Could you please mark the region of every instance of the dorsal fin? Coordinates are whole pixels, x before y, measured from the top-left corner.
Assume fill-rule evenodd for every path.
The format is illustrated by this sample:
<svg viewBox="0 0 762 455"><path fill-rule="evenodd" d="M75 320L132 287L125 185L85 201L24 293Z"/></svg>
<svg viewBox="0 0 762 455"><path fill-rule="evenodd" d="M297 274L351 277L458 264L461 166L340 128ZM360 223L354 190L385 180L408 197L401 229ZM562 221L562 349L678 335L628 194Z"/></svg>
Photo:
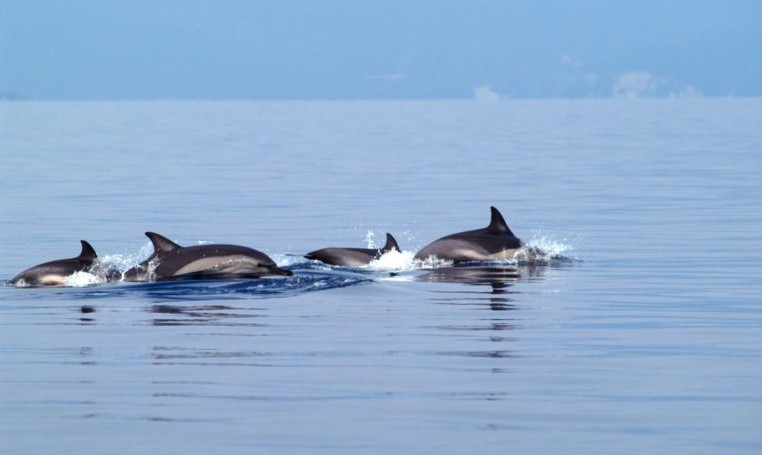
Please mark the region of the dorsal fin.
<svg viewBox="0 0 762 455"><path fill-rule="evenodd" d="M85 240L81 240L82 249L78 259L87 260L94 260L98 257L93 247Z"/></svg>
<svg viewBox="0 0 762 455"><path fill-rule="evenodd" d="M493 206L491 208L491 220L489 225L487 229L490 234L508 234L514 236L498 209Z"/></svg>
<svg viewBox="0 0 762 455"><path fill-rule="evenodd" d="M153 245L155 252L156 253L173 251L173 250L181 248L181 246L173 242L167 238L159 234L152 232L146 232L145 235L149 238Z"/></svg>
<svg viewBox="0 0 762 455"><path fill-rule="evenodd" d="M380 250L384 253L391 251L392 249L396 249L398 252L401 251L398 245L396 240L390 233L386 233L386 243L382 249Z"/></svg>

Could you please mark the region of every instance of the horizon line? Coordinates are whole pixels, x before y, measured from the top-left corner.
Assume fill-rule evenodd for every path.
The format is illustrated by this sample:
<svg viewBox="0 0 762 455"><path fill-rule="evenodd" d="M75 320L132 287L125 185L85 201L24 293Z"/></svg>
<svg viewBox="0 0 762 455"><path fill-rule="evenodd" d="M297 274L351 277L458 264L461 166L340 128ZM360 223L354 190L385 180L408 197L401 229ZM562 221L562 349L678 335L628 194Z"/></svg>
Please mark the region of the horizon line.
<svg viewBox="0 0 762 455"><path fill-rule="evenodd" d="M437 98L424 97L384 98L345 98L341 97L329 98L264 98L254 97L250 98L208 97L166 97L144 98L136 97L122 98L118 97L110 98L35 98L18 95L8 96L7 92L0 95L0 102L144 102L361 102L365 101L394 102L409 101L413 102L430 101L465 101L488 104L500 102L523 101L618 101L651 100L680 101L706 99L710 100L749 99L757 99L762 97L757 95L730 95L714 96L710 95L694 96L588 96L566 97L557 96L539 97L518 97L502 96L492 99L481 99L477 97Z"/></svg>

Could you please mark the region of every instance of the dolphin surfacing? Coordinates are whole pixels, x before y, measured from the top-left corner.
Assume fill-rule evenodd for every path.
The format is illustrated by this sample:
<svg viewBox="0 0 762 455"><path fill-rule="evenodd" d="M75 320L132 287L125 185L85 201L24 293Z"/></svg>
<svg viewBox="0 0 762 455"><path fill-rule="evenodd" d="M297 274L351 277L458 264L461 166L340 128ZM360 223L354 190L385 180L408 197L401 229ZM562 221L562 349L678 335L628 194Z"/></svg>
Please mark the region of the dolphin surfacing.
<svg viewBox="0 0 762 455"><path fill-rule="evenodd" d="M371 261L379 258L384 254L394 249L400 252L400 249L395 238L390 233L386 233L386 244L380 249L349 248L339 247L329 247L307 253L304 257L308 259L317 260L332 265L357 267L369 264Z"/></svg>
<svg viewBox="0 0 762 455"><path fill-rule="evenodd" d="M270 275L292 276L293 272L278 267L272 259L260 251L243 246L222 244L214 244L183 247L160 235L152 232L145 232L154 246L154 253L140 264L125 271L122 277L123 281L161 281L181 278L218 279L245 278L257 278Z"/></svg>
<svg viewBox="0 0 762 455"><path fill-rule="evenodd" d="M415 259L424 260L432 256L441 259L456 262L507 260L514 259L514 255L523 245L522 241L513 234L501 214L495 207L491 207L491 220L489 225L484 228L456 233L440 238L425 246L415 255Z"/></svg>
<svg viewBox="0 0 762 455"><path fill-rule="evenodd" d="M66 278L77 272L88 271L97 262L97 254L91 245L86 240L81 240L82 249L79 256L72 258L55 260L34 266L21 272L12 279L11 283L18 286L30 287L53 286L64 286Z"/></svg>

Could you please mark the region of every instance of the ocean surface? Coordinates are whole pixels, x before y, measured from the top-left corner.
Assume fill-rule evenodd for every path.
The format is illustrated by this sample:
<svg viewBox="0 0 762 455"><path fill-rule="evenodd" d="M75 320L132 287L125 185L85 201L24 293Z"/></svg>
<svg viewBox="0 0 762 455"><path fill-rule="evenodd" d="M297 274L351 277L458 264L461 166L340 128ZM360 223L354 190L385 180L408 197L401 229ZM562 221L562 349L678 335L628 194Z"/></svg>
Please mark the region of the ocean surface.
<svg viewBox="0 0 762 455"><path fill-rule="evenodd" d="M762 99L674 99L670 100L328 102L1 102L0 120L0 453L5 454L245 454L762 453ZM82 238L93 244L102 261L122 270L145 259L152 250L144 231L156 231L182 245L229 242L262 250L295 276L255 280L106 283L75 275L64 288L17 288L8 281L21 270L49 260L77 256ZM491 205L500 209L514 233L552 258L542 264L492 263L456 267L412 262L414 252L437 237L488 225ZM358 269L323 266L300 256L322 247L382 245L386 231L393 233L404 251Z"/></svg>

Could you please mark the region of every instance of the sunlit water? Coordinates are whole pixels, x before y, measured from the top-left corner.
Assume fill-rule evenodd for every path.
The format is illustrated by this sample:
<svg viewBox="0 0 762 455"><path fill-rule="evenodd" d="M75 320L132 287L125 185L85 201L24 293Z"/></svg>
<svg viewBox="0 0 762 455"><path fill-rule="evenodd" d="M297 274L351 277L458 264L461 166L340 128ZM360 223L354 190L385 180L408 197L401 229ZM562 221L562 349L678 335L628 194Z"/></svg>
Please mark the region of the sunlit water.
<svg viewBox="0 0 762 455"><path fill-rule="evenodd" d="M762 240L762 101L731 100L476 102L308 102L0 103L1 241L0 288L0 453L327 453L759 453L762 449ZM185 246L207 242L240 244L262 250L295 275L257 280L103 283L88 273L70 277L67 288L12 288L6 281L31 265L78 254L80 238L90 241L104 262L123 270L152 253L144 231L158 232ZM412 260L417 249L445 234L487 226L490 204L499 207L515 234L553 259L541 263L421 264ZM390 253L361 269L330 267L302 259L303 253L327 246L369 247L382 245L386 231L395 235L403 251Z"/></svg>

